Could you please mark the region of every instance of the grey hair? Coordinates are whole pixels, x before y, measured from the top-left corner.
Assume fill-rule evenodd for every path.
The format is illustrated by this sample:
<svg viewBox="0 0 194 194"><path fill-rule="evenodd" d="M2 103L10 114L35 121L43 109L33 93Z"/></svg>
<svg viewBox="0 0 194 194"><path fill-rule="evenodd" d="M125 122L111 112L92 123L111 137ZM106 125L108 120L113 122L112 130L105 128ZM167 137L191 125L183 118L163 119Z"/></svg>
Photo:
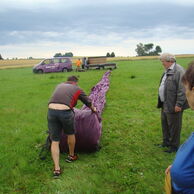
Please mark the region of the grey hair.
<svg viewBox="0 0 194 194"><path fill-rule="evenodd" d="M167 62L176 62L176 60L175 56L169 53L164 53L158 58L162 61L163 60Z"/></svg>

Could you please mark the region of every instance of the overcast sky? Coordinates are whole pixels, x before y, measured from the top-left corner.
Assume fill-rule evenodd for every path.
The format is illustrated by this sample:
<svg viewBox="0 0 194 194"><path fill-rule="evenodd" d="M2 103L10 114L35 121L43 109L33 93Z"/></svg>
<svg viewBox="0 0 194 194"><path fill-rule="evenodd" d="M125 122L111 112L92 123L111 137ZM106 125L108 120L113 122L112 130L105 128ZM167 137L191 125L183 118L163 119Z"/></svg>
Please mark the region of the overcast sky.
<svg viewBox="0 0 194 194"><path fill-rule="evenodd" d="M10 0L1 0L0 5L0 53L3 58L24 57L51 57L56 53L72 52L77 56L97 56L106 55L107 52L113 52L118 56L136 56L135 48L137 44L141 43L145 44L152 43L156 46L158 45L162 48L163 52L170 52L174 54L194 54L194 1L192 0L106 0Z"/></svg>

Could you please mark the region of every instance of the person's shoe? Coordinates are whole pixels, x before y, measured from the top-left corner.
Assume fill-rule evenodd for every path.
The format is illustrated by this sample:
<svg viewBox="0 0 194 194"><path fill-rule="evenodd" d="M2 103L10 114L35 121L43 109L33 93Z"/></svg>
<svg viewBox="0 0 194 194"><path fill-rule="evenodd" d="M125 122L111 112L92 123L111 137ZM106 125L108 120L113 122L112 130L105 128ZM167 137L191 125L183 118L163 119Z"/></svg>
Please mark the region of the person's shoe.
<svg viewBox="0 0 194 194"><path fill-rule="evenodd" d="M66 162L70 163L76 161L78 158L78 156L76 155L73 156L69 155L68 156L65 160Z"/></svg>
<svg viewBox="0 0 194 194"><path fill-rule="evenodd" d="M61 169L59 170L55 170L54 168L53 174L53 178L59 178L59 177L61 174L62 173Z"/></svg>
<svg viewBox="0 0 194 194"><path fill-rule="evenodd" d="M160 144L153 144L156 146L160 148L170 147L169 146L168 144L162 144L164 143Z"/></svg>
<svg viewBox="0 0 194 194"><path fill-rule="evenodd" d="M172 153L177 152L178 149L173 147L169 148L170 149L163 151L167 153Z"/></svg>

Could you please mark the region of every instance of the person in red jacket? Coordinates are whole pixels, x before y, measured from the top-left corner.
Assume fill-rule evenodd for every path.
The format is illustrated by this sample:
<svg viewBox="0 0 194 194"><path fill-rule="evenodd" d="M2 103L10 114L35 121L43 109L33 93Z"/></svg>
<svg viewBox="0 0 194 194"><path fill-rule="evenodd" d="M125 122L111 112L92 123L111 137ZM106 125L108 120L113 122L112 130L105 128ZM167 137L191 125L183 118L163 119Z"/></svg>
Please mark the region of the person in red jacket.
<svg viewBox="0 0 194 194"><path fill-rule="evenodd" d="M93 106L91 101L84 92L77 84L79 79L75 76L71 76L67 78L67 82L60 83L55 89L49 101L48 106L48 125L50 137L52 142L51 145L51 153L54 164L54 169L53 173L54 177L58 177L61 173L61 171L59 163L59 155L60 151L59 148L59 144L62 130L63 128L64 132L67 136L67 141L69 149L69 154L66 160L66 162L72 162L78 159L77 155L74 153L75 143L76 142L75 137L74 120L74 116L73 107L77 105L77 100L80 100L94 112L96 112L96 108L94 107Z"/></svg>

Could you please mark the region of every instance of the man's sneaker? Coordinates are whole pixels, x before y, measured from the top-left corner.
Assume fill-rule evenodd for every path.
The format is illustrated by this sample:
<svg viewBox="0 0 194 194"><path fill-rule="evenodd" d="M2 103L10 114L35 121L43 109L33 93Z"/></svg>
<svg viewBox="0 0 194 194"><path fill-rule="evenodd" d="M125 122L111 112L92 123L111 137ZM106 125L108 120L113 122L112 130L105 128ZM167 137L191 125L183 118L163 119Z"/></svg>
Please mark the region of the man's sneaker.
<svg viewBox="0 0 194 194"><path fill-rule="evenodd" d="M76 161L78 158L78 156L77 155L71 156L69 154L65 161L69 163Z"/></svg>

